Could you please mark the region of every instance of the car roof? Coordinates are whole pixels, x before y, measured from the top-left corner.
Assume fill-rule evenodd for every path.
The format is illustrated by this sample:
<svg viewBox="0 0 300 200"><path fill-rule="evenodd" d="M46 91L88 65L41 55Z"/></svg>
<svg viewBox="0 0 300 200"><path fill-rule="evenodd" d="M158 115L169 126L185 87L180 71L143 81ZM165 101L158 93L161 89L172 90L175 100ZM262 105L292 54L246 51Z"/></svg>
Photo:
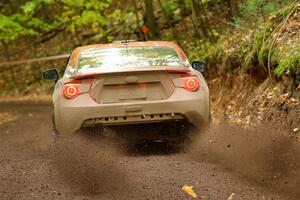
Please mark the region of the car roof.
<svg viewBox="0 0 300 200"><path fill-rule="evenodd" d="M181 48L174 42L164 41L137 41L132 42L132 41L127 42L123 41L125 42L110 43L106 44L98 44L88 45L80 47L75 48L71 55L69 62L69 66L70 65L75 67L77 63L80 53L84 51L87 51L95 49L109 48L122 47L128 46L129 47L134 46L153 47L164 47L173 48L181 58L181 59L185 60L187 59L185 54Z"/></svg>
<svg viewBox="0 0 300 200"><path fill-rule="evenodd" d="M88 45L80 47L78 47L73 51L83 51L92 49L109 48L117 47L132 46L147 46L151 47L155 46L160 47L172 47L174 48L178 46L175 42L163 41L132 41L126 42L126 40L124 41L116 42L105 44L100 44Z"/></svg>

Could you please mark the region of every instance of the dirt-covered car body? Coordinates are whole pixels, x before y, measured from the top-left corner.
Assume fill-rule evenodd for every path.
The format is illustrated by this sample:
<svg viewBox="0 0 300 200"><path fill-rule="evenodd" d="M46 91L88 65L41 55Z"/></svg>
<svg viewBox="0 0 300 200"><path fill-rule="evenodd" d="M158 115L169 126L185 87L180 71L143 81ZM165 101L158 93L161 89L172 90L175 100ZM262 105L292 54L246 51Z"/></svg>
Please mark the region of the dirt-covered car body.
<svg viewBox="0 0 300 200"><path fill-rule="evenodd" d="M93 45L76 48L72 53L69 59L64 75L61 79L57 80L53 94L54 116L54 123L56 131L62 134L74 132L82 127L89 126L105 126L162 122L178 122L187 120L197 126L201 123L208 123L210 115L209 100L209 91L206 83L201 73L192 68L183 50L176 44L172 42L161 42L150 41L146 42L130 42ZM45 79L50 71L44 73Z"/></svg>

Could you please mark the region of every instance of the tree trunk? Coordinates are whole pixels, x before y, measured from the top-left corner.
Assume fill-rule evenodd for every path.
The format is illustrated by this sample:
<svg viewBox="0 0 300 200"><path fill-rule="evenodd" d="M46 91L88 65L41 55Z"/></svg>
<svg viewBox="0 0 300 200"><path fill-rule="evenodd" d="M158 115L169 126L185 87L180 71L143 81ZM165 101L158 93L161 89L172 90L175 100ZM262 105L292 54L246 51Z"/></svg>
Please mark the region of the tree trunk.
<svg viewBox="0 0 300 200"><path fill-rule="evenodd" d="M133 0L134 8L135 10L136 20L137 27L139 30L140 26L140 22L138 12L138 6L136 0Z"/></svg>
<svg viewBox="0 0 300 200"><path fill-rule="evenodd" d="M136 0L133 0L134 8L136 19L136 28L135 33L139 41L140 40L142 39L141 27L139 26L141 26L139 16L138 9L138 5Z"/></svg>
<svg viewBox="0 0 300 200"><path fill-rule="evenodd" d="M209 24L208 23L204 15L203 17L203 14L205 14L205 11L202 5L202 2L200 2L196 0L191 0L192 12L193 25L194 24L195 24L197 31L196 29L196 33L204 36L205 37L210 38ZM200 34L201 33L203 34Z"/></svg>
<svg viewBox="0 0 300 200"><path fill-rule="evenodd" d="M230 15L232 21L237 17L239 13L238 12L238 8L236 4L235 0L226 0L229 7Z"/></svg>
<svg viewBox="0 0 300 200"><path fill-rule="evenodd" d="M183 18L190 15L191 12L190 11L187 7L185 3L185 0L177 0L177 3L180 9L180 14L182 19Z"/></svg>
<svg viewBox="0 0 300 200"><path fill-rule="evenodd" d="M149 31L149 39L158 39L159 37L159 30L155 20L154 10L153 5L153 0L145 0L145 8L146 6L145 15L145 25L148 27Z"/></svg>
<svg viewBox="0 0 300 200"><path fill-rule="evenodd" d="M167 23L169 28L171 28L173 37L178 43L179 41L177 37L175 26L173 26L168 16L168 15L161 2L161 0L158 0L159 5L163 13L165 19Z"/></svg>

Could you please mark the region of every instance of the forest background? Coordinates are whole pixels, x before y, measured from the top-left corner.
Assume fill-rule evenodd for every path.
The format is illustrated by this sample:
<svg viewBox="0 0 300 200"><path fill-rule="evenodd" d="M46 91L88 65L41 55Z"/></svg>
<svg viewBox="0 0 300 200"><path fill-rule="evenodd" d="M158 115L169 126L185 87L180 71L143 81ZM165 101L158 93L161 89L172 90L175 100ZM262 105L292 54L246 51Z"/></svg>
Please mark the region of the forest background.
<svg viewBox="0 0 300 200"><path fill-rule="evenodd" d="M205 75L210 81L219 76L224 80L230 80L245 74L251 77L251 81L262 83L267 79L281 84L281 87L274 87L274 92L281 94L286 94L285 98L299 98L300 66L300 1L284 0L140 0L16 0L2 0L0 4L0 83L1 97L51 94L52 83L41 80L41 72L49 68L57 68L63 74L66 59L58 59L54 60L19 64L9 64L10 61L29 59L70 53L75 47L90 44L111 42L115 40L161 40L176 41L187 53L190 60L201 60L207 63L208 69Z"/></svg>

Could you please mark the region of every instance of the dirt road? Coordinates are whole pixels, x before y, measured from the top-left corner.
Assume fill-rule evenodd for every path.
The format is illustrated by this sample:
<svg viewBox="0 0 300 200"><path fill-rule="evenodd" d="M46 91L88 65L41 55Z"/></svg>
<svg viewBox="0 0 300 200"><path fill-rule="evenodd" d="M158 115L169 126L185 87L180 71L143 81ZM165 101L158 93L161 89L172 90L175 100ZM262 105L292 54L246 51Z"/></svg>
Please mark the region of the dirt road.
<svg viewBox="0 0 300 200"><path fill-rule="evenodd" d="M16 119L0 124L0 199L81 199L109 200L114 199L173 199L191 199L182 192L181 188L184 184L193 185L196 192L205 199L218 200L226 199L234 192L233 199L300 199L297 189L299 185L299 175L298 170L299 150L291 144L283 144L284 139L279 138L270 140L273 146L270 147L269 140L257 139L255 131L246 135L246 141L237 135L241 132L239 128L233 128L233 131L218 130L199 138L187 148L186 152L178 152L162 144L137 145L129 148L124 144L107 140L100 135L81 135L63 138L56 140L51 136L51 128L50 119L51 109L50 105L0 104L0 112L7 112ZM294 155L294 159L283 159L290 157L283 151ZM288 145L288 149L282 149L283 145ZM223 136L218 136L220 132L224 132ZM280 152L279 156L274 156Z"/></svg>

